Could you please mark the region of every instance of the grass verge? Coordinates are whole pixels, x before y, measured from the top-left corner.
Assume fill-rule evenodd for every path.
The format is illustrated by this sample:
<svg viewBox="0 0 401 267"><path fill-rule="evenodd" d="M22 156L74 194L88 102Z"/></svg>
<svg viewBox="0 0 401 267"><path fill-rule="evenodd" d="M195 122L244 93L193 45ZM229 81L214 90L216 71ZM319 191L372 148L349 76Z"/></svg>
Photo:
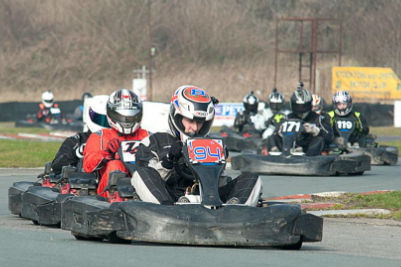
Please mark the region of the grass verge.
<svg viewBox="0 0 401 267"><path fill-rule="evenodd" d="M46 134L50 133L50 131L44 128L26 127L15 127L14 128L15 124L14 122L1 122L0 125L0 133L3 134L15 134L15 135L19 133L29 133L33 134L46 133Z"/></svg>
<svg viewBox="0 0 401 267"><path fill-rule="evenodd" d="M20 140L0 140L0 167L39 167L43 166L47 162L52 161L59 148L61 144L60 142L43 142Z"/></svg>
<svg viewBox="0 0 401 267"><path fill-rule="evenodd" d="M393 191L393 192L370 194L347 193L339 197L333 198L325 197L321 197L313 198L314 202L333 202L338 203L329 209L367 209L371 208L378 209L385 209L390 211L391 213L387 215L374 215L370 216L366 215L353 215L350 217L368 217L381 218L401 220L401 191ZM333 217L339 217L338 215Z"/></svg>

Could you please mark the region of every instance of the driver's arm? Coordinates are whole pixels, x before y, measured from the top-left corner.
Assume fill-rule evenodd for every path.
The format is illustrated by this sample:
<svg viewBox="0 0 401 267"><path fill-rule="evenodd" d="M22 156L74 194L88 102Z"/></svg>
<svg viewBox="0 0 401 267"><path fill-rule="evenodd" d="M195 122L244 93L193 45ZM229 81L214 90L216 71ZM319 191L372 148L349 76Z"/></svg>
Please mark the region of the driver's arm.
<svg viewBox="0 0 401 267"><path fill-rule="evenodd" d="M360 120L361 128L360 130L362 135L365 136L369 134L369 127L367 121L363 115L361 113L359 118Z"/></svg>
<svg viewBox="0 0 401 267"><path fill-rule="evenodd" d="M87 141L85 146L84 153L83 167L85 171L85 172L90 173L100 169L104 166L104 163L108 161L106 158L106 154L102 145L104 141L100 132L95 132L90 135Z"/></svg>
<svg viewBox="0 0 401 267"><path fill-rule="evenodd" d="M151 168L157 171L160 175L162 180L167 181L171 176L173 170L163 167L162 163L162 159L167 155L171 146L177 139L169 134L165 133L155 133L150 136L142 140L140 144L136 153L136 168Z"/></svg>
<svg viewBox="0 0 401 267"><path fill-rule="evenodd" d="M333 129L331 125L330 118L329 116L321 116L323 115L319 116L319 123L318 125L320 129L319 136L322 136L324 139L325 143L330 143L332 142L334 138L334 134Z"/></svg>

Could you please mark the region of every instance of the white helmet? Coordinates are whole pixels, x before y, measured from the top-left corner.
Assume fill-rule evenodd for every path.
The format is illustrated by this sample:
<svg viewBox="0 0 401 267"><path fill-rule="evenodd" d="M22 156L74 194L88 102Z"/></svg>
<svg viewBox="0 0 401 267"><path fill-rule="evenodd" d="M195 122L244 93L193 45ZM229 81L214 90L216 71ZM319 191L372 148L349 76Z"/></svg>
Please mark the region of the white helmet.
<svg viewBox="0 0 401 267"><path fill-rule="evenodd" d="M169 126L172 133L182 141L184 141L190 137L202 137L208 134L211 128L214 119L215 113L214 103L218 100L209 96L204 89L191 85L185 85L178 88L173 95L170 103L169 122ZM192 120L203 122L201 129L194 135L185 134L185 128L182 122L182 117Z"/></svg>
<svg viewBox="0 0 401 267"><path fill-rule="evenodd" d="M98 95L93 97L85 99L84 108L83 118L84 124L84 131L96 132L102 129L106 128L110 128L107 117L106 108L107 103L109 96L105 95Z"/></svg>
<svg viewBox="0 0 401 267"><path fill-rule="evenodd" d="M335 93L332 100L333 100L334 110L335 108L335 113L340 116L345 116L349 114L352 110L352 99L351 95L347 92L342 90ZM346 107L342 109L340 109L336 106L340 103L342 103L346 104Z"/></svg>
<svg viewBox="0 0 401 267"><path fill-rule="evenodd" d="M136 132L140 127L140 123L142 119L142 104L139 99L137 95L132 91L127 89L121 89L116 91L111 94L107 103L107 116L110 127L114 129L118 132L125 135L132 134Z"/></svg>
<svg viewBox="0 0 401 267"><path fill-rule="evenodd" d="M41 97L42 99L42 103L43 103L45 107L49 108L53 106L54 95L53 94L50 90L46 90L48 91L43 92Z"/></svg>

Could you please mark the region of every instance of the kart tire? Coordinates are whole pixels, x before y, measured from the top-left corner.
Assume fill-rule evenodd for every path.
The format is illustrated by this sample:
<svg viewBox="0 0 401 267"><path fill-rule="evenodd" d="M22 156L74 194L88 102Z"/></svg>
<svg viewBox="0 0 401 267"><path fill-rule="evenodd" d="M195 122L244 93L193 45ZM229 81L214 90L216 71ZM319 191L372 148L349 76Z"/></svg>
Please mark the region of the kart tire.
<svg viewBox="0 0 401 267"><path fill-rule="evenodd" d="M302 246L303 243L302 236L298 242L294 244L281 246L280 249L287 250L300 250Z"/></svg>
<svg viewBox="0 0 401 267"><path fill-rule="evenodd" d="M72 235L78 240L85 241L102 241L103 239L103 237L99 237L85 236L84 235L73 232L72 231Z"/></svg>

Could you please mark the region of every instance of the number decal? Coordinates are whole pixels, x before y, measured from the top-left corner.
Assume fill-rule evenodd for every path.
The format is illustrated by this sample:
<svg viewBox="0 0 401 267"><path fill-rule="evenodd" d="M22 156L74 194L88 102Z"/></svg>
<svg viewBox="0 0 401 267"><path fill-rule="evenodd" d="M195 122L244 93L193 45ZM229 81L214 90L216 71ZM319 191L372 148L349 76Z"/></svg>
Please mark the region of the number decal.
<svg viewBox="0 0 401 267"><path fill-rule="evenodd" d="M128 162L135 163L136 159L136 152L138 147L140 143L140 141L124 141L121 143L122 155L122 159L124 162Z"/></svg>
<svg viewBox="0 0 401 267"><path fill-rule="evenodd" d="M281 126L281 127L280 131L284 134L292 134L296 132L299 132L301 124L300 121L294 121L288 120L290 121L285 121Z"/></svg>
<svg viewBox="0 0 401 267"><path fill-rule="evenodd" d="M225 160L224 150L223 149L222 140L216 139L193 139L188 141L187 145L189 157L192 162L215 164Z"/></svg>
<svg viewBox="0 0 401 267"><path fill-rule="evenodd" d="M337 121L337 128L341 131L348 131L352 129L354 125L353 125L352 121L344 120L339 120L341 121Z"/></svg>

